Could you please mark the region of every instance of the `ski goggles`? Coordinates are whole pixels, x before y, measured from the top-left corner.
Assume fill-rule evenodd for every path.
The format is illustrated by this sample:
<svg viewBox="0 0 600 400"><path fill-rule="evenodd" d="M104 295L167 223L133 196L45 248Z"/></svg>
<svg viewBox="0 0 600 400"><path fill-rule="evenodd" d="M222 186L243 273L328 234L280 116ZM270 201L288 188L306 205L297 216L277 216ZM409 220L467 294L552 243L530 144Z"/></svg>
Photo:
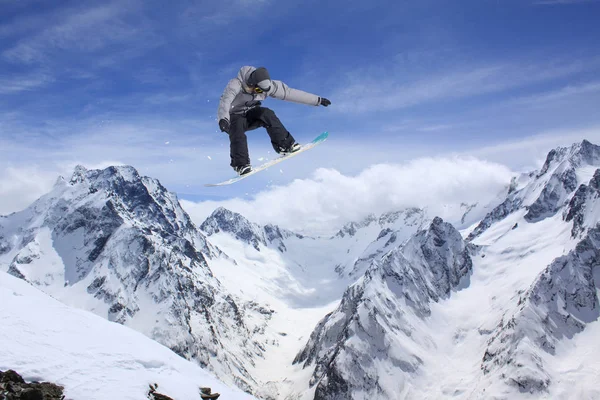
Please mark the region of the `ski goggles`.
<svg viewBox="0 0 600 400"><path fill-rule="evenodd" d="M252 87L252 89L255 93L261 94L262 93L267 92L271 89L270 85L268 88L264 89L259 86L256 86Z"/></svg>

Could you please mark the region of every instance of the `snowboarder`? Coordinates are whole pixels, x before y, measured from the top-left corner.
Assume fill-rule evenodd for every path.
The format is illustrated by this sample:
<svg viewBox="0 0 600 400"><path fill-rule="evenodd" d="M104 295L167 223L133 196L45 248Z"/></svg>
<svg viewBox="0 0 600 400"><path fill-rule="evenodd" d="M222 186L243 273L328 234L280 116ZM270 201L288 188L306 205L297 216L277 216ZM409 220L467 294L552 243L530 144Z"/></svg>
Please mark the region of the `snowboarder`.
<svg viewBox="0 0 600 400"><path fill-rule="evenodd" d="M240 70L237 77L229 81L221 97L218 112L218 122L220 130L229 134L231 165L240 176L252 171L248 150L246 131L264 127L269 134L273 148L279 154L291 153L299 150L300 146L286 129L272 110L261 106L261 102L268 96L283 100L315 106L321 105L326 107L332 104L329 100L310 93L288 87L285 83L277 80L271 80L268 70L263 67L244 66Z"/></svg>

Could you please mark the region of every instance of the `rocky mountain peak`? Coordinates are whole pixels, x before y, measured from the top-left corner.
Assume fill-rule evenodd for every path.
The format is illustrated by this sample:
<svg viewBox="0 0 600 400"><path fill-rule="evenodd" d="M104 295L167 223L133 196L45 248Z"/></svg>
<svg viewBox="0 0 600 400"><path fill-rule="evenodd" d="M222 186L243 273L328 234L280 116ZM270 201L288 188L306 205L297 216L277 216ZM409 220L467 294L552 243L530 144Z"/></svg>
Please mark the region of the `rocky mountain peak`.
<svg viewBox="0 0 600 400"><path fill-rule="evenodd" d="M283 252L286 248L283 242L284 239L291 236L302 238L302 236L281 228L277 225L269 224L263 227L250 221L240 214L227 209L223 207L218 207L202 224L199 228L209 236L222 232L230 234L239 240L252 245L256 250L260 251L260 245L268 246L271 243L275 243L279 250Z"/></svg>
<svg viewBox="0 0 600 400"><path fill-rule="evenodd" d="M74 170L74 171L70 180L70 184L74 184L83 182L85 180L87 171L88 171L85 167L81 165L77 165Z"/></svg>
<svg viewBox="0 0 600 400"><path fill-rule="evenodd" d="M69 186L62 195L53 195L59 198L76 198L77 202L71 202L70 208L76 213L87 210L84 214L96 214L101 211L106 217L111 213L116 220L128 221L147 230L159 230L181 236L197 230L188 215L181 207L176 195L167 191L158 180L140 175L136 169L130 166L111 166L102 170L88 170L79 165L75 170L69 182ZM89 215L81 220L89 219Z"/></svg>
<svg viewBox="0 0 600 400"><path fill-rule="evenodd" d="M532 173L526 175L522 174L520 178L512 181L506 199L489 213L470 234L468 239L472 240L483 233L493 224L505 218L510 214L524 207L527 211L523 218L530 223L535 223L555 215L567 206L581 183L580 180L587 174L590 166L600 167L600 146L595 145L586 140L568 147L560 147L550 151L542 168L538 174Z"/></svg>
<svg viewBox="0 0 600 400"><path fill-rule="evenodd" d="M252 223L240 214L232 211L223 207L217 207L211 214L201 225L200 228L205 232L210 235L223 231L234 234L235 233L252 227Z"/></svg>
<svg viewBox="0 0 600 400"><path fill-rule="evenodd" d="M600 162L600 146L593 144L587 140L583 140L581 143L573 145L570 158L570 160L576 168L583 165L598 165Z"/></svg>
<svg viewBox="0 0 600 400"><path fill-rule="evenodd" d="M587 140L584 140L580 143L576 143L569 147L559 147L550 151L547 156L544 164L538 176L544 175L562 162L568 162L569 167L576 168L586 165L596 165L600 164L600 146L595 145Z"/></svg>

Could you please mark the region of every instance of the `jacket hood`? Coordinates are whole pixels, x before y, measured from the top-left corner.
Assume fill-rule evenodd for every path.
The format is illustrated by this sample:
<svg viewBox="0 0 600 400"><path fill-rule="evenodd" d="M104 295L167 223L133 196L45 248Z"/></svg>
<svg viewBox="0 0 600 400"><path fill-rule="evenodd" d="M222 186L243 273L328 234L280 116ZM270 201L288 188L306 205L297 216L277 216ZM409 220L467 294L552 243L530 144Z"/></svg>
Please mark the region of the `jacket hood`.
<svg viewBox="0 0 600 400"><path fill-rule="evenodd" d="M256 70L256 68L252 66L243 66L240 70L238 74L238 79L245 85L247 85L248 80L250 76L250 74Z"/></svg>

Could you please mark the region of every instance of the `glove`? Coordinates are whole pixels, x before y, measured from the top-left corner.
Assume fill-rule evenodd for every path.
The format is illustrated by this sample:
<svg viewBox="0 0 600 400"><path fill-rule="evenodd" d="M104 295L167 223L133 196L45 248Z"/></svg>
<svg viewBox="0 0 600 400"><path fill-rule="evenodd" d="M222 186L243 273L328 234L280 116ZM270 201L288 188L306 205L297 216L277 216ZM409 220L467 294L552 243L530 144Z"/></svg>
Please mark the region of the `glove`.
<svg viewBox="0 0 600 400"><path fill-rule="evenodd" d="M226 119L222 119L220 120L219 121L219 127L222 132L229 133L230 128L230 124L228 120Z"/></svg>
<svg viewBox="0 0 600 400"><path fill-rule="evenodd" d="M321 105L325 107L329 106L331 103L331 101L325 98L320 97L319 100L319 105Z"/></svg>

